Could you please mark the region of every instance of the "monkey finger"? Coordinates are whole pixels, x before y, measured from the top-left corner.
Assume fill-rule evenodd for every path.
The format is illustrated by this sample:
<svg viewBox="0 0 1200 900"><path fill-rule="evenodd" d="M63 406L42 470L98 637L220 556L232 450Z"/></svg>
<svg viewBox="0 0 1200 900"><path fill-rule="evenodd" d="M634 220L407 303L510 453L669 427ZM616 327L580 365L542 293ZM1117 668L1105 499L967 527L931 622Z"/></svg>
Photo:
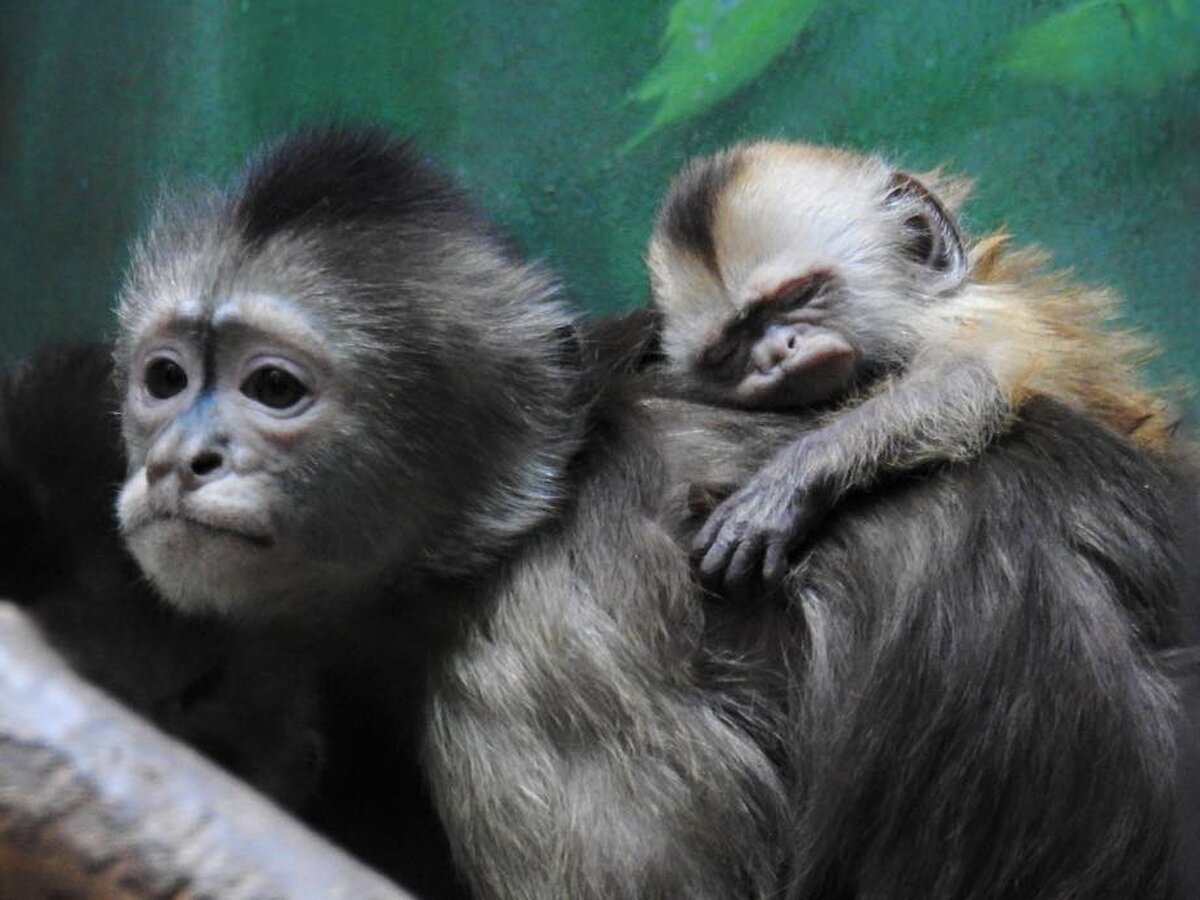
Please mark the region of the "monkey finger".
<svg viewBox="0 0 1200 900"><path fill-rule="evenodd" d="M759 569L758 562L764 541L760 534L745 535L732 557L726 570L724 582L727 590L733 595L744 595L752 583L755 571Z"/></svg>
<svg viewBox="0 0 1200 900"><path fill-rule="evenodd" d="M727 501L716 508L710 515L693 540L692 545L693 552L698 555L707 553L723 530L731 514L731 507Z"/></svg>
<svg viewBox="0 0 1200 900"><path fill-rule="evenodd" d="M707 580L714 579L725 571L730 558L738 547L738 536L730 529L723 529L708 549L699 565L700 576Z"/></svg>
<svg viewBox="0 0 1200 900"><path fill-rule="evenodd" d="M763 560L762 573L764 588L769 589L773 588L780 583L786 573L788 541L782 538L768 540Z"/></svg>

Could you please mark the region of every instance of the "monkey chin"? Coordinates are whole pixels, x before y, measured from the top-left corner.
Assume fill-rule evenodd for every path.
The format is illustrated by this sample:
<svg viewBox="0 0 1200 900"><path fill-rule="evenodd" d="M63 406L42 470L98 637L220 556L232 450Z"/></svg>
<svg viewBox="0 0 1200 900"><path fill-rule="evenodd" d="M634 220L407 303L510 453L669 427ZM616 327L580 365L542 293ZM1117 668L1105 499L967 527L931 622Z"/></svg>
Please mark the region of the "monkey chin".
<svg viewBox="0 0 1200 900"><path fill-rule="evenodd" d="M263 624L287 622L327 623L344 612L345 605L358 601L367 602L378 596L382 585L389 582L392 570L371 565L373 561L354 555L344 559L324 548L289 541L277 535L273 538L180 516L156 516L138 519L122 529L125 543L148 579L166 602L187 614L208 615Z"/></svg>
<svg viewBox="0 0 1200 900"><path fill-rule="evenodd" d="M266 612L257 607L277 605L271 599L278 592L268 575L278 564L271 546L264 541L183 518L163 516L152 518L125 532L125 542L146 576L169 604L189 613L212 613L243 618L257 618Z"/></svg>
<svg viewBox="0 0 1200 900"><path fill-rule="evenodd" d="M125 544L161 597L182 612L248 620L270 620L306 616L324 604L321 586L331 580L317 561L254 535L248 535L181 517L163 516L141 522L125 533Z"/></svg>

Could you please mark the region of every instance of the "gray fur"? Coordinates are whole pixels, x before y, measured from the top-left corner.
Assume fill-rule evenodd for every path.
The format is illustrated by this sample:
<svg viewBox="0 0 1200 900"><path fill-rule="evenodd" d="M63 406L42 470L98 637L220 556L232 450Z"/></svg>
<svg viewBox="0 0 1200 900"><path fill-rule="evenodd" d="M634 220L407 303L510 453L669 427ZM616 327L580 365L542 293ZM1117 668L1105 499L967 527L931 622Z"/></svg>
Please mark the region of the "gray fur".
<svg viewBox="0 0 1200 900"><path fill-rule="evenodd" d="M579 483L570 509L550 533L533 540L488 587L492 615L472 626L434 684L424 751L438 804L478 896L527 898L770 897L777 891L785 819L782 788L774 767L748 733L697 683L703 622L684 555L663 520L662 475L644 420L625 412L604 428L612 435L593 449L598 463Z"/></svg>
<svg viewBox="0 0 1200 900"><path fill-rule="evenodd" d="M1173 896L1168 870L1174 827L1174 691L1154 661L1154 650L1174 642L1173 614L1186 598L1173 578L1184 552L1171 513L1173 494L1184 486L1168 469L1111 432L1050 401L1036 400L1013 430L976 457L881 487L835 511L783 583L784 607L730 612L709 640L761 659L777 658L788 677L788 725L782 738L795 817L789 898L1163 898ZM651 404L662 425L679 517L694 527L704 520L685 504L688 484L743 484L778 447L815 423L662 399Z"/></svg>
<svg viewBox="0 0 1200 900"><path fill-rule="evenodd" d="M880 479L934 464L966 461L978 455L1010 422L1010 408L990 372L975 360L960 359L936 368L919 368L905 377L886 382L866 398L823 420L824 426L781 448L750 481L726 500L712 515L697 539L698 546L711 547L702 564L706 575L716 575L727 560L726 583L735 585L753 577L754 553L763 552L763 570L767 584L774 585L785 570L786 554L817 525L830 507L854 492L868 490Z"/></svg>

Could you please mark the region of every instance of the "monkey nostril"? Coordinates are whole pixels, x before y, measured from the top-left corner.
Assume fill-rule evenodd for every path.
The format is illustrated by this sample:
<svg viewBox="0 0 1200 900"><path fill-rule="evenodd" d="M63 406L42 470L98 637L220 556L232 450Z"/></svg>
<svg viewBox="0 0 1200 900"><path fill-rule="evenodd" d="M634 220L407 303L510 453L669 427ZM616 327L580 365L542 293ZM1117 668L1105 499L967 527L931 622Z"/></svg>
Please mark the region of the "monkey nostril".
<svg viewBox="0 0 1200 900"><path fill-rule="evenodd" d="M212 451L203 451L195 456L191 463L191 470L197 476L205 476L220 468L223 463L223 459L221 455Z"/></svg>

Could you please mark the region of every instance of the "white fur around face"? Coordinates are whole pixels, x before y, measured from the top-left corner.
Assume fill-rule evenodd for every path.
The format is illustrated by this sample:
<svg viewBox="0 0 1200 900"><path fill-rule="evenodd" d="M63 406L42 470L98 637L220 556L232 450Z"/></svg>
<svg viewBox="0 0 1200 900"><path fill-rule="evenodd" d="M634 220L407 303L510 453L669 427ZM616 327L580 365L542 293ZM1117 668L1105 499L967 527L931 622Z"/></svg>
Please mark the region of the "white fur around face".
<svg viewBox="0 0 1200 900"><path fill-rule="evenodd" d="M745 164L717 207L713 232L721 276L728 294L739 307L801 271L825 268L844 270L869 264L887 241L887 223L879 213L890 170L877 160L803 145L758 144L747 147Z"/></svg>

